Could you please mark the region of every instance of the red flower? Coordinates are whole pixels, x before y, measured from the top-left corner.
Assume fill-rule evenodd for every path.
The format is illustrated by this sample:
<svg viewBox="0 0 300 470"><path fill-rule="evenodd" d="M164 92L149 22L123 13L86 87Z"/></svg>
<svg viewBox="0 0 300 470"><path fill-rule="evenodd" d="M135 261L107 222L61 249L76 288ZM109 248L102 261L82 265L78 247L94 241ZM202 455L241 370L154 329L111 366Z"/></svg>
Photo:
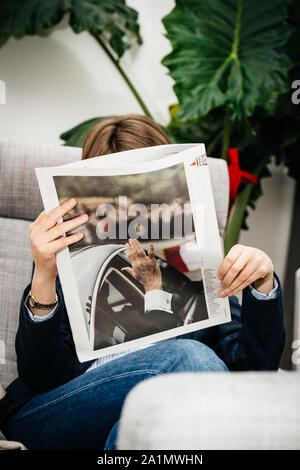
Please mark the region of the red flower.
<svg viewBox="0 0 300 470"><path fill-rule="evenodd" d="M241 183L251 182L254 184L258 184L258 180L256 176L248 172L242 170L239 165L239 156L237 148L230 148L228 151L229 162L228 167L230 186L230 203L229 208L231 208L233 203L237 196L237 192Z"/></svg>

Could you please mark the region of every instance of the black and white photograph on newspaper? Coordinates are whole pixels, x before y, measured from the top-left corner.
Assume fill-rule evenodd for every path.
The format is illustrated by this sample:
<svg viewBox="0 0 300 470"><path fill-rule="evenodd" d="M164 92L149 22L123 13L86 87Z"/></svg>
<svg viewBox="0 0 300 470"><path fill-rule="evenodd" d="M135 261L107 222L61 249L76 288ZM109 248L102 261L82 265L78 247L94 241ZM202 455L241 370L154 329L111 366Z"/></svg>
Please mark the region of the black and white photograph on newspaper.
<svg viewBox="0 0 300 470"><path fill-rule="evenodd" d="M58 268L75 344L80 361L103 356L122 349L136 347L229 321L230 317L228 300L217 296L219 284L216 273L222 258L222 254L208 170L208 162L203 144L182 152L178 146L177 153L159 158L122 168L121 163L115 166L118 157L114 156L114 166L109 167L109 158L96 157L83 168L70 165L36 170L46 211L69 198L76 198L77 204L64 220L88 214L88 222L74 231L83 232L84 236L80 241L59 253L57 257ZM148 149L149 160L152 156Z"/></svg>

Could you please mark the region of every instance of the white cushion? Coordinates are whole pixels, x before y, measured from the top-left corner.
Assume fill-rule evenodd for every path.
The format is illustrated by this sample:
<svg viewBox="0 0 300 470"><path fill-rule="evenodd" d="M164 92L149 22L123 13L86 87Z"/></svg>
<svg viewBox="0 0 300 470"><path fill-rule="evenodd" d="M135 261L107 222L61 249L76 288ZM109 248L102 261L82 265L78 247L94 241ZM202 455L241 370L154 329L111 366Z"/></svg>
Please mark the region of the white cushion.
<svg viewBox="0 0 300 470"><path fill-rule="evenodd" d="M292 449L300 449L300 372L288 372L281 374L270 372L250 372L232 373L195 373L169 374L152 378L138 384L128 395L123 407L118 437L117 448L121 450L130 449L154 450L167 449L207 450L218 449L255 449L259 450Z"/></svg>

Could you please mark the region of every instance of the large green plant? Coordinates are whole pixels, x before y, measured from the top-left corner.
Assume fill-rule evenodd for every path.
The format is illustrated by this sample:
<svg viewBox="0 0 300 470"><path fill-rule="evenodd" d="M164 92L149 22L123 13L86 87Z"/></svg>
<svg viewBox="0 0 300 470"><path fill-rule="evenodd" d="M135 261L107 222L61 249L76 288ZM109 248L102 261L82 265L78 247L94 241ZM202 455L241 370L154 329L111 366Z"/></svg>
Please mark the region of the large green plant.
<svg viewBox="0 0 300 470"><path fill-rule="evenodd" d="M226 233L225 244L226 252L238 241L241 228L247 228L245 221L249 206L253 208L258 197L262 194L260 180L270 174L267 165L273 155L278 163L283 163L288 167L290 176L300 179L299 149L300 145L300 110L292 104L290 87L293 80L300 77L300 4L299 0L275 0L271 2L262 2L258 0L177 0L175 8L163 20L173 50L163 61L175 82L174 89L178 98L178 104L170 108L170 124L166 130L172 142L205 142L210 156L227 158L228 146L239 148L241 168L255 174L259 180L259 185L241 185L238 196L232 208ZM61 135L68 145L81 144L86 131L93 125L94 121L88 121Z"/></svg>
<svg viewBox="0 0 300 470"><path fill-rule="evenodd" d="M299 110L291 102L291 82L299 72L300 45L299 38L300 23L299 18L300 8L299 1L277 0L266 2L259 0L177 0L175 9L163 19L173 50L163 61L175 82L174 88L180 106L172 109L169 131L174 141L203 141L207 144L209 156L221 156L226 159L229 147L237 147L240 153L240 162L243 169L254 173L259 179L269 174L267 166L271 156L275 154L277 163L284 162L293 177L299 177L300 127ZM255 201L261 193L261 187L249 184L241 188L230 215L225 241L225 251L238 241L241 228L245 226L248 205L254 207Z"/></svg>
<svg viewBox="0 0 300 470"><path fill-rule="evenodd" d="M180 104L178 118L182 120L198 119L217 107L224 106L228 119L241 121L252 114L258 105L272 113L274 109L278 95L287 89L287 72L291 62L283 50L291 31L284 23L287 16L287 7L282 0L274 0L270 3L259 0L177 0L177 6L163 21L173 48L172 52L162 61L169 69L172 76L176 82L174 88Z"/></svg>
<svg viewBox="0 0 300 470"><path fill-rule="evenodd" d="M300 114L298 108L291 103L291 82L300 77L300 0L274 0L268 3L257 0L177 0L175 8L163 20L173 50L163 61L175 82L174 89L178 98L178 104L170 108L170 123L166 131L173 142L205 142L210 156L227 158L228 146L239 148L242 169L252 172L260 179L269 174L267 166L271 156L275 156L277 163L285 163L291 176L300 179L299 149L300 135ZM69 23L74 32L89 31L105 51L118 69L146 115L152 117L142 98L121 67L119 59L131 43L124 39L130 33L141 43L136 11L126 6L125 0L54 0L50 2L12 0L0 6L0 43L12 36L19 37L26 34L36 34L57 24L66 12L70 14ZM226 251L238 241L241 227L246 227L245 222L248 206L255 207L255 201L261 194L261 186L249 184L241 188L230 215L225 242ZM78 125L61 135L67 145L81 146L87 132L94 124L106 117L95 117Z"/></svg>

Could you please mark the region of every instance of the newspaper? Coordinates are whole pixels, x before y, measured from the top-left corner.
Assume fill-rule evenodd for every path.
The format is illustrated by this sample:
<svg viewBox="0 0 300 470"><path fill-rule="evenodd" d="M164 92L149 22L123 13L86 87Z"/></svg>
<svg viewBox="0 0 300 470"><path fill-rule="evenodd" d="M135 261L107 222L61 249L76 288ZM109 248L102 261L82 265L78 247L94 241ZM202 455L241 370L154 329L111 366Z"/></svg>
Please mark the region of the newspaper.
<svg viewBox="0 0 300 470"><path fill-rule="evenodd" d="M46 213L70 197L75 197L79 203L64 219L75 217L82 213L88 213L89 220L87 224L78 228L85 236L81 241L57 253L57 265L78 359L83 362L138 347L142 347L162 340L223 323L231 320L228 298L221 298L216 294L220 288L217 272L223 259L223 253L218 227L208 167L209 163L203 144L172 144L128 151L89 159L58 167L37 168L36 173ZM149 251L154 249L155 263L162 280L161 288L145 292L143 281L132 272L133 264L128 248L134 239L134 246L142 247L142 263L151 256Z"/></svg>

